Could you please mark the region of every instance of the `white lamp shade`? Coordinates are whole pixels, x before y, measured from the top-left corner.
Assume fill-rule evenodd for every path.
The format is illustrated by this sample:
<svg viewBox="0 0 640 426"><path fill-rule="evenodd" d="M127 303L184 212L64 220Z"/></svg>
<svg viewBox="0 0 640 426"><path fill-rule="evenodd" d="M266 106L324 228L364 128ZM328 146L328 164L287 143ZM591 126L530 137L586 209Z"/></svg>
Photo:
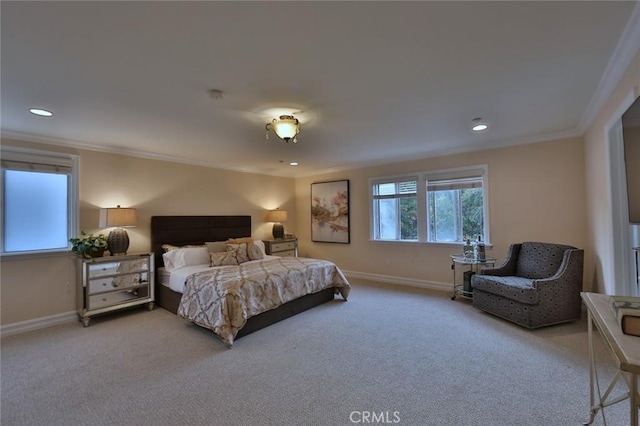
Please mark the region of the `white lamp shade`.
<svg viewBox="0 0 640 426"><path fill-rule="evenodd" d="M99 226L100 228L121 227L135 227L137 224L137 213L135 208L125 208L117 207L115 208L104 208L100 210L100 219Z"/></svg>

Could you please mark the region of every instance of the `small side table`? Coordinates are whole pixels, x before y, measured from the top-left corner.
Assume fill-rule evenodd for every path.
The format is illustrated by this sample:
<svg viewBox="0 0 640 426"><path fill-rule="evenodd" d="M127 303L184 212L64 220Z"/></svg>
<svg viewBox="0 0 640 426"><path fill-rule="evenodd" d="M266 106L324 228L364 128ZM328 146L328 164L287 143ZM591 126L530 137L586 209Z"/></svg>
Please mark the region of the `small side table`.
<svg viewBox="0 0 640 426"><path fill-rule="evenodd" d="M588 421L582 424L587 425L592 424L598 412L609 406L625 400L629 399L630 426L639 426L640 398L639 386L640 372L640 340L635 336L624 334L610 310L609 295L581 292L581 297L588 313L588 344L590 371L590 416ZM617 361L618 371L611 381L605 392L601 392L597 374L596 355L593 342L596 329ZM626 383L628 391L622 393L618 396L613 395L619 391L613 387L619 382Z"/></svg>
<svg viewBox="0 0 640 426"><path fill-rule="evenodd" d="M267 255L273 255L283 257L298 257L298 242L297 238L293 238L289 239L264 240L265 246L265 251Z"/></svg>
<svg viewBox="0 0 640 426"><path fill-rule="evenodd" d="M134 254L109 256L87 259L79 257L77 263L77 311L80 320L86 328L92 316L135 306L146 304L149 311L154 308L155 293L154 276L155 272L154 263L154 253Z"/></svg>
<svg viewBox="0 0 640 426"><path fill-rule="evenodd" d="M472 257L468 257L462 254L451 255L452 262L451 267L453 271L453 293L451 299L455 301L457 294L464 298L471 299L472 297L472 291L464 291L464 284L457 284L456 274L457 264L463 267L468 266L470 272L476 273L488 266L492 267L495 265L497 258L493 257L486 257L485 260L480 260Z"/></svg>

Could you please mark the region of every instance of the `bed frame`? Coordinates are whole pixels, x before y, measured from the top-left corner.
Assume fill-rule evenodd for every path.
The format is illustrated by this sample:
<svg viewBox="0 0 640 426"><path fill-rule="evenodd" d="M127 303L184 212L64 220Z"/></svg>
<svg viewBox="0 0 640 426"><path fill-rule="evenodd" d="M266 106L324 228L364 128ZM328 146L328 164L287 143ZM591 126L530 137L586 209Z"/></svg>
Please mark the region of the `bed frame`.
<svg viewBox="0 0 640 426"><path fill-rule="evenodd" d="M151 243L155 258L156 267L163 267L162 244L169 244L180 246L191 244L200 245L206 242L225 241L230 238L239 238L251 236L251 216L152 216L151 221ZM277 308L249 318L246 324L238 333L237 338L241 337L316 306L334 299L334 288L329 288L316 293L304 296L286 303ZM176 292L161 284L156 279L155 290L155 296L157 305L175 314L178 308L182 294Z"/></svg>

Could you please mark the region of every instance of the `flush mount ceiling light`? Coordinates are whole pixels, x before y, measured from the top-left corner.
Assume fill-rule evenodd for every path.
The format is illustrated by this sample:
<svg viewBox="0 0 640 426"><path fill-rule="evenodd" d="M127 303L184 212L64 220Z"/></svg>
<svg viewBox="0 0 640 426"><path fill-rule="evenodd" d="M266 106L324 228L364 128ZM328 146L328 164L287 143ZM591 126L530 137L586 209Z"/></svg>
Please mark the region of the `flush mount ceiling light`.
<svg viewBox="0 0 640 426"><path fill-rule="evenodd" d="M210 97L215 100L223 100L224 98L224 93L222 90L216 89L212 89L208 91Z"/></svg>
<svg viewBox="0 0 640 426"><path fill-rule="evenodd" d="M49 117L53 116L53 113L47 110L42 109L38 108L32 108L28 110L32 113L32 114L44 117Z"/></svg>
<svg viewBox="0 0 640 426"><path fill-rule="evenodd" d="M292 115L281 115L279 119L275 119L270 123L266 124L266 139L268 139L269 130L273 130L277 136L287 142L291 140L295 143L297 143L297 139L296 136L299 132L299 120Z"/></svg>
<svg viewBox="0 0 640 426"><path fill-rule="evenodd" d="M471 129L476 132L478 132L483 131L488 129L488 124L482 121L482 118L476 118L472 120L472 127Z"/></svg>

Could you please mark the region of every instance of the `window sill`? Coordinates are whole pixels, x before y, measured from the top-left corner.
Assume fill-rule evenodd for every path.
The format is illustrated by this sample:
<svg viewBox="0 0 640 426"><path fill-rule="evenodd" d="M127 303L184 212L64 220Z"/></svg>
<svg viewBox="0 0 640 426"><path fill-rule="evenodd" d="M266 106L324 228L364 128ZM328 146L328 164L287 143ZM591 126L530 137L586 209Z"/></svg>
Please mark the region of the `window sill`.
<svg viewBox="0 0 640 426"><path fill-rule="evenodd" d="M464 243L452 242L433 242L413 241L391 240L379 240L369 239L369 242L375 243L386 244L396 244L405 245L422 246L433 247L448 248L448 249L455 248L459 248L461 252L463 247L464 247ZM485 243L485 247L489 250L493 248L492 244Z"/></svg>
<svg viewBox="0 0 640 426"><path fill-rule="evenodd" d="M36 259L52 258L61 257L67 257L71 256L75 257L76 255L68 250L53 250L49 251L27 252L3 253L0 254L0 261L4 262L7 261L16 261Z"/></svg>

